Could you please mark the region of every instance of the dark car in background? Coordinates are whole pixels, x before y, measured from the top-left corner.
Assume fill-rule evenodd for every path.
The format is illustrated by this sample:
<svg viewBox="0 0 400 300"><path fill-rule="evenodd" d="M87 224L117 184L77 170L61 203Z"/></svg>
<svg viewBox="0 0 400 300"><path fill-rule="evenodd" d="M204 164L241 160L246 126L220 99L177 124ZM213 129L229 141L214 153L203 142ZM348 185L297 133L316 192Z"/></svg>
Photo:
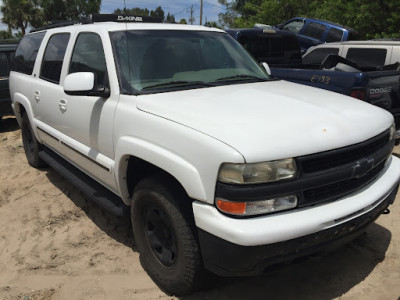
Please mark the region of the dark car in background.
<svg viewBox="0 0 400 300"><path fill-rule="evenodd" d="M294 33L297 37L303 53L310 47L323 43L335 42L360 39L358 37L358 32L352 28L335 23L324 20L307 18L299 17L295 17L284 22L276 26L277 28Z"/></svg>
<svg viewBox="0 0 400 300"><path fill-rule="evenodd" d="M5 115L14 113L12 111L10 96L9 91L9 74L11 66L12 61L14 57L15 51L17 44L15 41L0 41L0 120Z"/></svg>
<svg viewBox="0 0 400 300"><path fill-rule="evenodd" d="M266 26L267 27L260 27L240 29L229 29L225 31L231 35L235 39L259 62L266 62L270 66L279 66L286 65L301 64L302 58L300 48L296 36L292 33Z"/></svg>

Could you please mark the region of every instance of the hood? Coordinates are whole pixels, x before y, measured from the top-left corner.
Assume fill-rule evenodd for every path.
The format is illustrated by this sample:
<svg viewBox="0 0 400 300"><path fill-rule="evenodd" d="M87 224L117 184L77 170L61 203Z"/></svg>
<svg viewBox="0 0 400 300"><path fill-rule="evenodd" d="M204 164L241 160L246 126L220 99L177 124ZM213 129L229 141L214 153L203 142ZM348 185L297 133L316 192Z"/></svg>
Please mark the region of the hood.
<svg viewBox="0 0 400 300"><path fill-rule="evenodd" d="M320 152L346 146L364 141L379 134L389 127L394 120L388 112L356 99L336 93L284 81L271 81L269 82L240 84L138 96L137 101L138 109L181 124L215 138L239 151L244 157L247 162L258 162L298 156Z"/></svg>

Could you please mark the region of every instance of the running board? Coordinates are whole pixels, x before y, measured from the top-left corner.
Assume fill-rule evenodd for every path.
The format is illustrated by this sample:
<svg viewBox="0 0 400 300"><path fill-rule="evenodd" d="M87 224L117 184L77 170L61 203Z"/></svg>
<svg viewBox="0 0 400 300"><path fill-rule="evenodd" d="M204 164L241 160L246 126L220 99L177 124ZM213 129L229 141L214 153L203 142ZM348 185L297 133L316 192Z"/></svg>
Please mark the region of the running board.
<svg viewBox="0 0 400 300"><path fill-rule="evenodd" d="M99 183L88 176L45 146L39 153L40 158L44 160L47 164L69 181L76 187L79 189L88 197L93 201L106 210L119 217L125 216L129 211L129 207L123 203L122 199Z"/></svg>

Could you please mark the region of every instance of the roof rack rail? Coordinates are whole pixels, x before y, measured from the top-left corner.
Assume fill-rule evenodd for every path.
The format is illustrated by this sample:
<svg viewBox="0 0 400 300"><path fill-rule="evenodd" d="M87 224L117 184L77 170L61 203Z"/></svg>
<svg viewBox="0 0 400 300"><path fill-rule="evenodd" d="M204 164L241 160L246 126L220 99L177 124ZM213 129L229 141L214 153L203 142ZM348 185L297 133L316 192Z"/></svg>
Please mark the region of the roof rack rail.
<svg viewBox="0 0 400 300"><path fill-rule="evenodd" d="M141 16L110 14L94 14L86 18L79 21L53 21L49 24L44 26L32 29L30 32L35 32L55 28L73 25L80 24L88 24L96 22L113 22L136 23L140 22L151 23L162 23L162 19L155 17L145 16Z"/></svg>
<svg viewBox="0 0 400 300"><path fill-rule="evenodd" d="M124 22L135 23L139 22L152 23L162 23L162 19L156 17L144 16L125 15L123 14L117 15L119 14L93 14L91 17L91 21L94 22Z"/></svg>
<svg viewBox="0 0 400 300"><path fill-rule="evenodd" d="M73 25L78 24L90 23L91 22L86 19L84 20L80 21L51 21L51 23L41 27L35 28L31 30L30 29L30 33L44 30L61 27Z"/></svg>

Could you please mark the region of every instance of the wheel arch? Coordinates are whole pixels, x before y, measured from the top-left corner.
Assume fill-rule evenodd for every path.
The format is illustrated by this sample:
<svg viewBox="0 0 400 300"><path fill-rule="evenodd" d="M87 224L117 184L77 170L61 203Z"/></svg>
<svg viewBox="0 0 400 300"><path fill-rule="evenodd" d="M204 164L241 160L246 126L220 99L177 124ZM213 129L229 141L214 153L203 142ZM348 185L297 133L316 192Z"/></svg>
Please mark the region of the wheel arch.
<svg viewBox="0 0 400 300"><path fill-rule="evenodd" d="M130 205L132 200L132 196L135 186L143 179L154 175L160 173L169 178L187 194L191 198L206 201L206 193L199 172L192 164L175 154L165 149L158 146L136 138L131 137L119 139L117 145L116 162L115 166L116 181L121 197L126 204Z"/></svg>

